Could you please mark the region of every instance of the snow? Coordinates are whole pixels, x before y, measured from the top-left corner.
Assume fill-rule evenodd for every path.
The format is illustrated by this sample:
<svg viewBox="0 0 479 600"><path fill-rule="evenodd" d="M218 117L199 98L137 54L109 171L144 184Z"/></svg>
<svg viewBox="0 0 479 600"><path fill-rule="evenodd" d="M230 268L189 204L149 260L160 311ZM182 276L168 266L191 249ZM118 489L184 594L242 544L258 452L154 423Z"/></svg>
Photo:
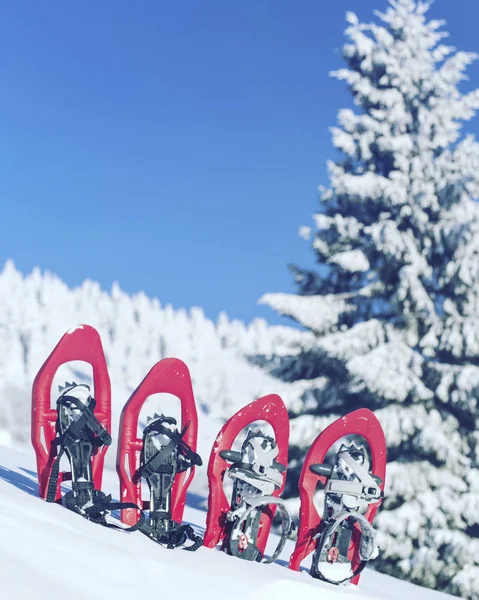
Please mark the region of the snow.
<svg viewBox="0 0 479 600"><path fill-rule="evenodd" d="M214 549L200 548L195 554L178 550L168 550L157 545L138 532L124 533L96 525L57 505L49 504L38 498L32 450L20 451L0 447L0 577L2 597L11 600L23 600L30 597L40 600L127 600L152 596L207 599L212 600L289 600L296 597L305 600L401 600L446 600L450 596L405 583L367 569L362 575L359 588L349 585L339 587L315 580L305 571L297 573L287 569L285 565L292 550L292 542L288 542L276 564L266 565L239 560ZM198 507L205 501L192 493L188 498L185 517L200 533L205 525L206 513ZM116 473L106 471L104 481L104 491L117 493ZM268 548L273 548L278 539L272 535Z"/></svg>
<svg viewBox="0 0 479 600"><path fill-rule="evenodd" d="M282 314L296 319L300 315L304 325L317 333L322 333L330 331L338 325L340 316L345 312L354 311L354 305L347 301L348 299L332 295L328 296L297 296L293 294L278 293L274 294L267 294L262 297L259 302L270 306Z"/></svg>
<svg viewBox="0 0 479 600"><path fill-rule="evenodd" d="M353 358L347 362L348 369L353 380L352 385L355 390L365 390L382 398L386 401L395 400L401 402L406 401L411 395L418 400L425 400L432 399L433 393L422 383L422 357L407 346L401 342L380 344L368 353Z"/></svg>
<svg viewBox="0 0 479 600"><path fill-rule="evenodd" d="M339 252L332 257L331 258L331 262L337 265L346 271L355 272L364 272L369 270L369 262L366 256L361 250L357 249L355 250Z"/></svg>

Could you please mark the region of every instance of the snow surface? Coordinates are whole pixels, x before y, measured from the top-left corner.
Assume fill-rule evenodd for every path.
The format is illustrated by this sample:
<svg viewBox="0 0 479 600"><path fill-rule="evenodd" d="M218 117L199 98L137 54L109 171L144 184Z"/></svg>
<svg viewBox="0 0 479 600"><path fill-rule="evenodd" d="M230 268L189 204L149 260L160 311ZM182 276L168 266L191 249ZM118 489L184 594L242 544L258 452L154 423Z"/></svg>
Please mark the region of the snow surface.
<svg viewBox="0 0 479 600"><path fill-rule="evenodd" d="M221 600L289 600L294 597L303 600L404 600L439 600L454 597L415 586L368 569L363 573L359 588L349 585L338 587L315 580L305 571L298 573L284 567L294 546L288 542L279 560L273 565L251 563L230 557L216 550L201 548L195 553L164 549L137 532L129 534L98 526L57 505L49 504L38 498L34 456L32 451L21 451L0 447L0 597L10 600L23 600L31 597L38 600L130 600L149 597ZM205 525L204 499L190 493L185 518L201 532ZM115 472L106 471L103 490L115 494L118 486ZM271 539L272 546L278 539Z"/></svg>

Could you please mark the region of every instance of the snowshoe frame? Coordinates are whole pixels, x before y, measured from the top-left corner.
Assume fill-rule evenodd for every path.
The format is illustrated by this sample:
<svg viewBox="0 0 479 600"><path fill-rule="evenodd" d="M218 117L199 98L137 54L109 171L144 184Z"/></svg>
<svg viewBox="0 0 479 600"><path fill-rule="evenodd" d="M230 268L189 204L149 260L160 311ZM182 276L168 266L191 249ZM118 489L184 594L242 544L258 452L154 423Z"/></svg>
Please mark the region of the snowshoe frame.
<svg viewBox="0 0 479 600"><path fill-rule="evenodd" d="M149 510L149 500L143 501L139 472L143 447L143 439L138 438L137 433L138 422L141 409L148 397L158 393L168 393L176 396L181 402L181 432L189 424L183 436L184 441L192 451L196 453L198 420L190 373L184 362L175 358L165 358L156 363L133 393L121 412L116 466L120 482L120 497L122 501L134 503L144 510ZM187 471L177 473L171 492L171 515L173 522L182 523L187 491L194 476L194 465ZM140 511L133 509L121 510L121 521L131 527L139 521Z"/></svg>
<svg viewBox="0 0 479 600"><path fill-rule="evenodd" d="M231 510L230 502L227 498L223 486L223 479L229 467L225 452L231 451L232 444L241 431L255 421L266 421L272 426L276 443L280 449L275 461L287 466L289 435L289 420L287 410L281 397L275 393L260 398L246 406L230 418L220 431L215 441L210 455L208 467L208 480L209 484L208 507L206 530L204 538L204 545L213 548L221 542L225 543L228 526L227 513ZM256 545L260 553L264 555L266 544L276 509L276 505L269 505L264 508L260 521ZM278 499L283 490L286 478L286 468L283 473L283 484L271 494Z"/></svg>
<svg viewBox="0 0 479 600"><path fill-rule="evenodd" d="M316 438L306 456L300 476L299 487L301 505L300 512L300 520L296 545L290 559L289 567L294 570L299 570L302 561L316 549L316 541L315 537L319 531L322 520L314 504L313 500L318 480L326 485L328 480L327 476L311 470L311 464L322 464L329 449L341 438L348 435L358 435L364 438L368 444L371 452L371 472L381 479L380 489L384 490L386 471L386 443L384 433L378 420L369 409L359 409L337 420L330 425ZM359 545L361 534L359 529L355 524L348 555L354 573L359 568L361 561L359 554ZM364 516L371 524L381 501L369 505ZM350 580L356 585L359 581L359 574Z"/></svg>
<svg viewBox="0 0 479 600"><path fill-rule="evenodd" d="M57 410L51 406L51 390L54 377L60 366L71 361L82 361L92 365L95 400L94 415L106 432L111 433L111 387L105 358L99 334L93 327L83 324L69 330L61 339L40 369L34 381L32 391L32 420L31 439L36 455L39 490L39 495L46 499L53 464L59 452L54 442L56 436ZM107 445L103 445L95 451L92 457L92 477L95 489L101 489L103 466ZM61 502L61 482L73 479L71 471L59 472L55 502Z"/></svg>

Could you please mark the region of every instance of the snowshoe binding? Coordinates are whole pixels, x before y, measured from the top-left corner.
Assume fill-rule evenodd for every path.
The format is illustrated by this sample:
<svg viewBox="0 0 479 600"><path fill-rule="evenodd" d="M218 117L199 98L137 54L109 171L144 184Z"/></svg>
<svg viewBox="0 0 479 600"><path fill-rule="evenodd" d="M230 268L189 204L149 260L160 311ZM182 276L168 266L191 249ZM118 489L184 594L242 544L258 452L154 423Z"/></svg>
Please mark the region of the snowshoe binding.
<svg viewBox="0 0 479 600"><path fill-rule="evenodd" d="M226 532L223 547L227 553L245 560L269 563L274 562L281 552L293 525L291 516L282 499L271 495L283 485L283 474L287 467L275 460L279 451L276 441L259 430L254 432L250 429L240 451L228 450L219 451L221 458L232 463L226 472L233 481L233 489L230 509L226 514ZM265 560L257 544L262 513L270 505L277 505L281 516L282 530L279 544L271 557Z"/></svg>
<svg viewBox="0 0 479 600"><path fill-rule="evenodd" d="M384 495L380 487L382 480L371 473L369 461L365 448L352 442L349 446L342 444L335 457L333 465L323 464L311 464L309 468L316 475L327 478L324 494L324 510L319 533L315 536L316 546L313 556L311 571L312 576L333 584L345 583L360 574L369 560L374 559L378 554L375 531L368 519L364 516L370 505L381 501ZM353 535L358 535L358 527L360 532L359 549L360 564L353 570L349 552Z"/></svg>
<svg viewBox="0 0 479 600"><path fill-rule="evenodd" d="M107 512L126 507L124 503L113 503L111 497L94 488L94 484L92 476L92 458L101 446L109 446L113 440L110 435L98 420L94 413L96 401L90 394L90 389L88 385L67 382L64 387L59 387L60 394L56 404L57 413L56 430L57 435L51 443L57 447L57 455L53 463L48 483L47 502L55 502L60 468L60 459L65 453L70 463L72 487L63 497L64 506L71 510L94 522L110 527L122 528L106 521ZM132 504L131 508L139 508ZM128 529L131 531L137 527Z"/></svg>
<svg viewBox="0 0 479 600"><path fill-rule="evenodd" d="M146 479L150 492L149 515L139 528L142 532L155 541L171 549L185 544L188 538L194 543L186 547L185 550L194 551L202 545L203 541L201 537L197 535L191 525L175 522L172 518L172 489L177 473L182 473L194 465L201 466L202 461L199 455L190 448L183 439L189 424L188 422L181 433L177 430L177 423L174 418L155 414L153 418L148 420L143 433L143 443L138 473L139 477Z"/></svg>

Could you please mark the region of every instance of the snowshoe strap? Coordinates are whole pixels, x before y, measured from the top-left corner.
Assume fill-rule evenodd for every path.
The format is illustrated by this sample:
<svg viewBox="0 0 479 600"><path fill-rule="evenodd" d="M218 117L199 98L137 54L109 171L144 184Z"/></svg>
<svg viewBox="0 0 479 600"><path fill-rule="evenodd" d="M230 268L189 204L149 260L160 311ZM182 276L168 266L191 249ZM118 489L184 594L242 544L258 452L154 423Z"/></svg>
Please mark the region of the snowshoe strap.
<svg viewBox="0 0 479 600"><path fill-rule="evenodd" d="M111 495L106 495L102 492L94 489L94 498L93 503L86 507L79 504L73 492L68 492L65 496L65 503L67 507L75 512L77 512L88 520L106 527L120 530L128 532L133 532L141 528L145 519L142 511L140 511L140 517L138 521L135 525L128 527L121 526L106 520L107 514L116 510L131 509L140 510L136 504L129 502L113 502Z"/></svg>
<svg viewBox="0 0 479 600"><path fill-rule="evenodd" d="M325 494L347 495L355 497L368 503L368 504L379 500L384 494L369 472L352 457L348 451L343 451L338 454L338 458L344 461L360 481L346 481L339 479L328 479L325 490Z"/></svg>
<svg viewBox="0 0 479 600"><path fill-rule="evenodd" d="M372 487L356 481L347 481L336 479L332 479L328 481L325 489L325 493L339 495L348 495L356 497L359 499L365 500L369 503L379 500L381 496L377 486Z"/></svg>
<svg viewBox="0 0 479 600"><path fill-rule="evenodd" d="M192 526L188 524L181 525L173 522L173 527L159 535L157 530L156 530L145 522L143 522L138 528L146 535L159 544L169 549L174 549L183 545L186 541L188 539L194 543L183 547L184 550L189 551L195 551L204 544L202 537L196 534Z"/></svg>
<svg viewBox="0 0 479 600"><path fill-rule="evenodd" d="M251 465L247 463L235 463L228 468L228 476L232 479L244 482L263 492L264 495L270 495L273 491L281 486L283 478L279 470L277 470L272 467L268 467L262 473L258 473L256 469L251 468Z"/></svg>
<svg viewBox="0 0 479 600"><path fill-rule="evenodd" d="M189 426L189 421L181 433L172 430L164 426L161 422L154 421L146 426L143 432L143 438L153 431L166 436L171 439L171 443L166 446L155 455L144 465L139 469L139 474L144 477L148 477L156 471L152 470L154 463L159 464L177 445L180 456L187 460L186 462L198 466L202 466L202 460L200 456L190 448L188 444L182 438ZM178 473L189 468L189 465L178 465Z"/></svg>
<svg viewBox="0 0 479 600"><path fill-rule="evenodd" d="M232 532L231 530L230 542L235 531L240 531L243 524L252 512L264 506L273 505L277 506L281 514L281 536L276 548L270 558L261 560L263 563L268 564L273 563L278 557L283 549L289 535L294 528L294 524L290 514L283 500L273 496L245 496L242 497L248 507L234 525Z"/></svg>
<svg viewBox="0 0 479 600"><path fill-rule="evenodd" d="M136 504L128 502L113 502L111 495L106 496L104 493L94 489L92 483L86 482L86 486L95 494L95 501L87 507L82 506L77 495L73 490L66 493L64 497L66 507L71 510L78 513L89 520L107 527L119 529L130 532L138 530L145 520L143 512ZM128 508L137 509L140 513L140 517L138 523L130 527L123 527L106 521L106 513L116 510L122 510ZM51 503L55 501L59 471L60 460L64 452L64 447L61 445L59 453L52 467L48 488L46 501Z"/></svg>
<svg viewBox="0 0 479 600"><path fill-rule="evenodd" d="M196 534L192 526L188 524L184 524L179 527L176 537L177 540L180 540L180 544L183 544L185 540L184 538L185 536L194 543L188 546L184 546L183 549L187 551L195 551L203 545L203 538ZM173 537L172 541L171 537L167 546L169 548L174 548L179 545Z"/></svg>
<svg viewBox="0 0 479 600"><path fill-rule="evenodd" d="M143 465L138 469L138 473L140 477L148 478L156 473L160 473L164 472L164 464L177 445L175 441L171 439L169 443L160 450L153 456Z"/></svg>
<svg viewBox="0 0 479 600"><path fill-rule="evenodd" d="M74 396L65 395L60 397L57 402L57 406L67 400L77 408L81 412L81 416L73 422L61 437L71 436L80 432L82 428L86 425L98 439L97 446L107 445L111 445L112 439L110 435L95 416L93 410L96 403L92 397L90 403L88 406Z"/></svg>
<svg viewBox="0 0 479 600"><path fill-rule="evenodd" d="M60 447L56 457L53 463L48 483L48 485L46 501L51 503L55 502L57 490L59 476L60 466L60 460L64 453L65 449L63 445L60 445ZM57 445L56 443L59 438L57 438L52 442Z"/></svg>

